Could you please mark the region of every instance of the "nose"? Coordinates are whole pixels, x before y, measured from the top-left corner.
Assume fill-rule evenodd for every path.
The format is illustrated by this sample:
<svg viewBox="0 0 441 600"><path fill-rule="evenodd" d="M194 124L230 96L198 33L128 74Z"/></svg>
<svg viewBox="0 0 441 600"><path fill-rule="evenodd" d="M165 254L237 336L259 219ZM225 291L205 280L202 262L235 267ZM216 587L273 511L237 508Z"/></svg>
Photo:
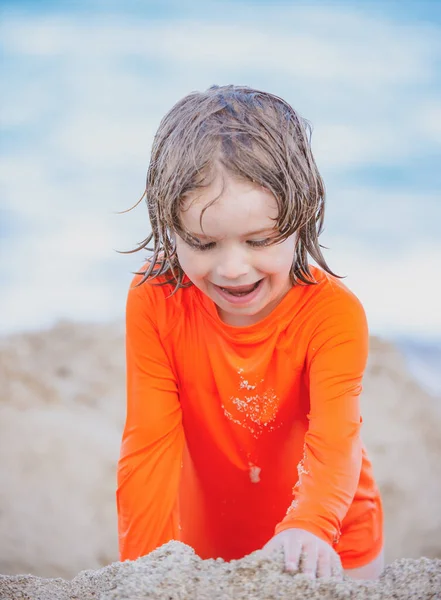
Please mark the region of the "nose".
<svg viewBox="0 0 441 600"><path fill-rule="evenodd" d="M239 249L233 248L220 253L222 254L218 257L217 272L218 277L227 280L237 280L249 274L251 267L249 263L246 251L242 251Z"/></svg>

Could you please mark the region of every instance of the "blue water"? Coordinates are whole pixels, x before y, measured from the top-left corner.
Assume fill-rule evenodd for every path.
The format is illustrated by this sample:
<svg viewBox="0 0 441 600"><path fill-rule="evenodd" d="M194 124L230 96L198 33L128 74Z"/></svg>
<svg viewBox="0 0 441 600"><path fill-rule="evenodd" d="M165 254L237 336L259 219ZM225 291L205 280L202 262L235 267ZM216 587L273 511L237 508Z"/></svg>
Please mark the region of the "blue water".
<svg viewBox="0 0 441 600"><path fill-rule="evenodd" d="M398 338L391 341L396 345L403 355L406 361L409 371L413 378L417 380L421 387L430 394L441 398L441 339L430 341L407 338Z"/></svg>

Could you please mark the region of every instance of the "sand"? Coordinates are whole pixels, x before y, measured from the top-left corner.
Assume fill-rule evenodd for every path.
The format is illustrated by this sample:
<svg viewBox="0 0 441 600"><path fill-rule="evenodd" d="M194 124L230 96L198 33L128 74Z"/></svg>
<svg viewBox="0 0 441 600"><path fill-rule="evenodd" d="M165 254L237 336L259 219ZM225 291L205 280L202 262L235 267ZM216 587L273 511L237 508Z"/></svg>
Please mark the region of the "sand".
<svg viewBox="0 0 441 600"><path fill-rule="evenodd" d="M135 563L117 564L115 489L115 469L124 417L124 348L122 324L88 325L61 323L48 331L21 334L0 338L0 574L0 598L115 598L224 598L313 597L304 587L320 585L282 572L279 564L259 560L258 554L227 565L218 561L201 561L185 546L174 542ZM386 561L389 565L380 583L363 588L357 583L326 583L327 597L387 597L429 598L438 586L441 554L441 400L424 392L408 373L403 358L390 343L373 337L362 397L363 433L385 505ZM276 587L265 593L268 576ZM221 596L224 583L229 581L227 595ZM124 594L133 587L140 590L128 596Z"/></svg>
<svg viewBox="0 0 441 600"><path fill-rule="evenodd" d="M196 556L191 548L179 542L172 541L148 555L135 561L114 564L96 571L84 571L71 581L59 579L44 579L33 576L0 577L0 599L35 600L157 600L302 600L306 597L310 600L387 599L416 599L420 600L441 598L441 561L422 558L417 560L405 559L398 560L387 567L378 582L356 581L348 579L311 580L301 574L284 572L282 554L277 552L271 559L261 557L262 553L258 551L240 560L227 563L219 559L202 560Z"/></svg>

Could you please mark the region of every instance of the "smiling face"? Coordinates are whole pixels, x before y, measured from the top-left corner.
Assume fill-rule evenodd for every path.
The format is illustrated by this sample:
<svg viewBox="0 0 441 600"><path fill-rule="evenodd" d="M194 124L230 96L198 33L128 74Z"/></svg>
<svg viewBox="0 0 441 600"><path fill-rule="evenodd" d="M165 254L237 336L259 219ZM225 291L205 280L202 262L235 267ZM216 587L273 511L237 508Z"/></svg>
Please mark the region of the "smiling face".
<svg viewBox="0 0 441 600"><path fill-rule="evenodd" d="M295 234L275 245L270 242L278 233L275 227L278 214L277 202L272 194L260 186L224 175L222 179L219 174L210 185L187 194L181 216L182 228L191 233L191 237L176 236L176 248L180 265L190 280L216 304L220 318L227 324L238 326L250 325L262 319L272 311L291 288L290 271L293 262L295 247ZM216 197L215 202L205 210L202 220L203 231L200 222L202 210Z"/></svg>

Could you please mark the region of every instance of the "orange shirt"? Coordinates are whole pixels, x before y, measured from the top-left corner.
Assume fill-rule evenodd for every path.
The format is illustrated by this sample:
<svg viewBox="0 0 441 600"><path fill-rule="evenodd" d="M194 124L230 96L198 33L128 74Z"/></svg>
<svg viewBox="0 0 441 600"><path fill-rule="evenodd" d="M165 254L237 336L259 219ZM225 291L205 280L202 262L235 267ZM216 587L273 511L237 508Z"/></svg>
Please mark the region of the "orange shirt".
<svg viewBox="0 0 441 600"><path fill-rule="evenodd" d="M128 295L126 320L127 382L127 415L118 467L117 503L121 560L139 558L172 539L191 545L202 558L221 557L227 560L239 558L263 546L276 533L290 527L300 527L335 545L344 533L344 521L359 516L362 507L373 506L378 492L360 435L359 395L368 352L368 333L364 311L358 299L340 281L311 266L318 285L294 286L270 315L254 325L243 327L228 326L220 320L214 303L194 286L180 290L170 298L173 287L147 283L134 287L141 277L135 277Z"/></svg>

